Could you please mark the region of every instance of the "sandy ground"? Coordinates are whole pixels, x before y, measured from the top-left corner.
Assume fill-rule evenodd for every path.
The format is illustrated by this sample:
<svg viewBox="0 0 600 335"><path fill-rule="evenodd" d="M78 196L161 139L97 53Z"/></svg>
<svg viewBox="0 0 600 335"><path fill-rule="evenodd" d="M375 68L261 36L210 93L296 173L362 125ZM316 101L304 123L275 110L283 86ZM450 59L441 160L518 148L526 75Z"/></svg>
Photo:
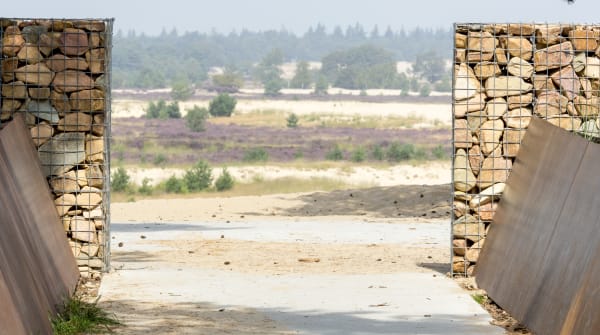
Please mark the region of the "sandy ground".
<svg viewBox="0 0 600 335"><path fill-rule="evenodd" d="M273 166L266 165L254 166L228 167L229 171L238 183L247 183L257 180L271 180L288 177L292 177L302 179L321 178L341 181L345 184L356 187L407 185L442 184L451 183L450 162L435 162L424 165L410 165L406 164L390 166L386 168L360 167L314 169L310 168L300 168ZM185 169L167 168L140 168L135 167L126 169L134 183L141 184L144 178L149 178L152 185L158 184L173 175L180 177L185 173ZM216 178L221 174L221 169L215 168L212 175Z"/></svg>
<svg viewBox="0 0 600 335"><path fill-rule="evenodd" d="M119 334L385 334L502 334L502 329L488 325L491 319L456 283L445 277L449 264L449 185L411 185L312 193L226 198L154 200L112 204L112 272L104 277L101 289L101 304L127 325L115 330Z"/></svg>
<svg viewBox="0 0 600 335"><path fill-rule="evenodd" d="M353 101L318 101L304 100L300 101L288 100L253 100L239 99L234 112L239 113L245 113L260 110L276 110L286 113L294 113L298 115L321 114L376 116L393 116L406 117L419 116L432 122L436 121L449 125L451 121L451 104L415 103L401 103L395 102L377 103ZM144 115L148 102L143 100L123 99L115 99L112 103L112 118L127 117L139 117ZM183 116L187 110L196 105L208 108L209 100L191 100L180 103Z"/></svg>

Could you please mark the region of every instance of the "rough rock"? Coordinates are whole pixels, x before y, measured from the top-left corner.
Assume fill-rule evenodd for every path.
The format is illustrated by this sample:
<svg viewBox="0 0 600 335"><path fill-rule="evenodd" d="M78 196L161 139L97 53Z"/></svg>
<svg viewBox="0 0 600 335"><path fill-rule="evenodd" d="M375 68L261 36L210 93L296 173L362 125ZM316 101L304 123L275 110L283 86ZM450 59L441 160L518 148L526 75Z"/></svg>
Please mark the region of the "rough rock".
<svg viewBox="0 0 600 335"><path fill-rule="evenodd" d="M58 212L59 216L64 216L72 206L76 204L76 199L75 195L68 193L66 193L56 198L54 202Z"/></svg>
<svg viewBox="0 0 600 335"><path fill-rule="evenodd" d="M502 48L497 48L494 54L495 56L495 61L500 65L506 65L508 62L507 53L506 55L506 50Z"/></svg>
<svg viewBox="0 0 600 335"><path fill-rule="evenodd" d="M556 90L556 88L553 83L551 78L545 75L538 75L534 74L533 77L533 82L534 88L536 95L542 94L543 93L547 91L552 91Z"/></svg>
<svg viewBox="0 0 600 335"><path fill-rule="evenodd" d="M496 183L504 183L507 179L511 169L512 169L512 160L502 157L495 156L495 157L490 156L484 159L477 181L477 185L481 188L485 188L490 186Z"/></svg>
<svg viewBox="0 0 600 335"><path fill-rule="evenodd" d="M31 99L40 100L46 100L50 98L50 88L48 87L29 87L28 90L29 96Z"/></svg>
<svg viewBox="0 0 600 335"><path fill-rule="evenodd" d="M531 24L523 24L520 23L516 24L509 24L508 27L507 32L509 35L526 36L530 36L534 34L535 32L535 25Z"/></svg>
<svg viewBox="0 0 600 335"><path fill-rule="evenodd" d="M2 78L2 82L7 83L14 81L15 77L15 71L18 67L19 63L18 59L16 57L12 58L0 59L2 74L1 72Z"/></svg>
<svg viewBox="0 0 600 335"><path fill-rule="evenodd" d="M487 204L498 198L503 194L506 184L504 183L497 183L488 187L483 190L478 194L473 196L469 203L469 207L473 209L483 205Z"/></svg>
<svg viewBox="0 0 600 335"><path fill-rule="evenodd" d="M103 136L104 134L104 123L105 119L104 114L95 114L93 117L92 131L93 135L99 136Z"/></svg>
<svg viewBox="0 0 600 335"><path fill-rule="evenodd" d="M57 92L62 93L67 93L89 89L94 88L95 84L92 78L88 76L83 72L71 70L66 70L61 72L56 73L52 84Z"/></svg>
<svg viewBox="0 0 600 335"><path fill-rule="evenodd" d="M460 118L465 117L466 113L484 110L486 101L486 96L484 93L477 94L469 99L454 102L454 118Z"/></svg>
<svg viewBox="0 0 600 335"><path fill-rule="evenodd" d="M580 78L580 82L582 87L582 91L584 95L584 97L589 99L590 98L593 96L593 88L591 83L589 79L585 78Z"/></svg>
<svg viewBox="0 0 600 335"><path fill-rule="evenodd" d="M84 217L76 216L71 219L70 226L71 230L72 238L79 241L95 243L97 242L97 239L95 226L92 221L85 219Z"/></svg>
<svg viewBox="0 0 600 335"><path fill-rule="evenodd" d="M75 165L79 164L85 160L85 137L84 133L60 133L52 138L51 140L41 146L38 150L39 156L45 176L54 175L60 175L69 170Z"/></svg>
<svg viewBox="0 0 600 335"><path fill-rule="evenodd" d="M525 38L521 37L510 37L506 38L502 38L502 42L503 46L509 53L512 57L516 57L525 60L531 60L533 53L533 46L529 40Z"/></svg>
<svg viewBox="0 0 600 335"><path fill-rule="evenodd" d="M456 119L454 125L454 140L456 148L470 148L472 145L472 133L468 126L467 120L463 119Z"/></svg>
<svg viewBox="0 0 600 335"><path fill-rule="evenodd" d="M93 257L96 256L99 250L99 245L95 243L86 243L81 245L81 253L88 255L89 257Z"/></svg>
<svg viewBox="0 0 600 335"><path fill-rule="evenodd" d="M43 60L44 58L40 52L37 46L29 44L25 44L20 50L17 54L17 57L20 61L25 62L29 64L35 64Z"/></svg>
<svg viewBox="0 0 600 335"><path fill-rule="evenodd" d="M3 84L2 85L2 96L11 99L27 99L28 97L27 89L24 82L19 81Z"/></svg>
<svg viewBox="0 0 600 335"><path fill-rule="evenodd" d="M455 75L454 96L456 100L462 100L471 98L476 95L480 88L480 85L472 69L466 64L463 63L455 67Z"/></svg>
<svg viewBox="0 0 600 335"><path fill-rule="evenodd" d="M474 72L477 78L482 79L487 79L487 78L496 76L501 74L502 72L498 64L494 62L483 62L475 65L474 70Z"/></svg>
<svg viewBox="0 0 600 335"><path fill-rule="evenodd" d="M476 178L472 171L468 160L467 153L464 149L458 149L455 155L454 164L454 178L455 190L460 191L467 192L475 186L476 182Z"/></svg>
<svg viewBox="0 0 600 335"><path fill-rule="evenodd" d="M483 159L485 158L483 154L479 145L474 145L469 149L468 153L468 157L470 166L472 171L475 176L479 173Z"/></svg>
<svg viewBox="0 0 600 335"><path fill-rule="evenodd" d="M85 143L86 157L86 161L91 162L104 162L104 137L87 136Z"/></svg>
<svg viewBox="0 0 600 335"><path fill-rule="evenodd" d="M57 124L59 120L58 112L54 109L48 100L28 100L27 103L19 110L30 113L40 119L48 121L51 124Z"/></svg>
<svg viewBox="0 0 600 335"><path fill-rule="evenodd" d="M600 110L600 100L598 97L592 96L589 100L582 96L576 96L573 102L577 112L581 116L585 118L597 118Z"/></svg>
<svg viewBox="0 0 600 335"><path fill-rule="evenodd" d="M600 78L600 59L596 57L586 57L584 66L584 76L589 78L598 79Z"/></svg>
<svg viewBox="0 0 600 335"><path fill-rule="evenodd" d="M488 97L501 97L506 96L519 95L531 91L533 87L533 85L524 81L522 78L513 76L501 76L499 77L494 77L486 79L485 85L486 93Z"/></svg>
<svg viewBox="0 0 600 335"><path fill-rule="evenodd" d="M2 99L2 103L1 110L2 113L6 113L10 117L11 114L20 108L22 104L20 100L7 99Z"/></svg>
<svg viewBox="0 0 600 335"><path fill-rule="evenodd" d="M524 59L518 57L514 57L509 60L507 67L507 70L511 75L523 78L529 78L533 75L534 71L534 67Z"/></svg>
<svg viewBox="0 0 600 335"><path fill-rule="evenodd" d="M574 57L573 62L572 60L572 65L575 71L579 73L580 72L584 70L587 62L587 58L588 58L586 53L577 53Z"/></svg>
<svg viewBox="0 0 600 335"><path fill-rule="evenodd" d="M498 42L493 35L488 32L475 32L473 31L468 33L467 40L467 50L480 52L487 53L493 53Z"/></svg>
<svg viewBox="0 0 600 335"><path fill-rule="evenodd" d="M100 189L92 188L88 186L84 186L76 196L77 206L85 210L89 210L93 209L99 205L102 201L102 195Z"/></svg>
<svg viewBox="0 0 600 335"><path fill-rule="evenodd" d="M25 40L22 35L18 27L19 26L7 26L4 30L2 41L2 54L9 57L13 57L17 55L21 48L25 44Z"/></svg>
<svg viewBox="0 0 600 335"><path fill-rule="evenodd" d="M100 48L96 49L89 50L85 55L86 59L89 64L89 69L92 74L97 74L104 73L105 61L105 55L106 53L104 48Z"/></svg>
<svg viewBox="0 0 600 335"><path fill-rule="evenodd" d="M505 130L503 140L503 152L504 156L509 157L516 157L518 151L520 147L520 144L526 132L520 129L515 129L509 128Z"/></svg>
<svg viewBox="0 0 600 335"><path fill-rule="evenodd" d="M74 193L79 192L80 188L76 180L72 178L69 174L65 174L60 176L50 179L50 184L51 188L55 194Z"/></svg>
<svg viewBox="0 0 600 335"><path fill-rule="evenodd" d="M479 218L480 220L485 221L492 221L498 206L498 202L493 202L480 206L475 209L476 214Z"/></svg>
<svg viewBox="0 0 600 335"><path fill-rule="evenodd" d="M531 93L521 95L508 97L507 101L509 109L513 109L530 105L533 101L533 94Z"/></svg>
<svg viewBox="0 0 600 335"><path fill-rule="evenodd" d="M453 234L454 238L464 238L476 242L483 238L485 234L485 228L484 224L475 217L470 215L466 215L454 221L453 228Z"/></svg>
<svg viewBox="0 0 600 335"><path fill-rule="evenodd" d="M537 25L536 28L536 34L535 32L536 39L536 43L543 46L542 48L555 44L559 43L562 38L562 29L561 25Z"/></svg>
<svg viewBox="0 0 600 335"><path fill-rule="evenodd" d="M70 113L67 113L63 119L62 117L58 123L58 130L68 132L90 132L92 125L92 116L88 114L80 112L74 112Z"/></svg>
<svg viewBox="0 0 600 335"><path fill-rule="evenodd" d="M103 21L91 20L77 20L73 21L73 23L74 28L84 29L88 31L95 32L101 32L105 31L105 24Z"/></svg>
<svg viewBox="0 0 600 335"><path fill-rule="evenodd" d="M555 84L562 88L562 94L566 96L570 101L574 99L574 97L578 95L581 89L581 85L578 76L570 65L553 74L550 76Z"/></svg>
<svg viewBox="0 0 600 335"><path fill-rule="evenodd" d="M58 111L63 113L71 111L70 110L70 104L69 99L66 94L57 92L58 91L52 91L51 94L51 98L50 100L53 107Z"/></svg>
<svg viewBox="0 0 600 335"><path fill-rule="evenodd" d="M508 106L507 102L504 98L500 97L491 100L487 102L486 108L486 112L488 119L493 120L501 118L507 111L508 110Z"/></svg>
<svg viewBox="0 0 600 335"><path fill-rule="evenodd" d="M465 256L465 259L471 263L475 263L479 260L478 259L480 253L480 249L476 248L471 248L466 252Z"/></svg>
<svg viewBox="0 0 600 335"><path fill-rule="evenodd" d="M28 84L39 86L48 86L52 82L54 78L54 74L47 66L41 63L26 65L15 70L15 74L17 79Z"/></svg>
<svg viewBox="0 0 600 335"><path fill-rule="evenodd" d="M87 184L92 187L97 188L102 188L104 183L104 176L103 172L99 166L97 165L89 165L85 170L85 175L87 179Z"/></svg>
<svg viewBox="0 0 600 335"><path fill-rule="evenodd" d="M464 256L466 252L467 248L467 241L464 239L453 239L452 244L453 250L455 255L462 256Z"/></svg>
<svg viewBox="0 0 600 335"><path fill-rule="evenodd" d="M71 28L65 28L62 33L59 41L60 43L59 47L62 53L68 56L76 56L83 55L89 48L89 44L88 37L85 31L79 29Z"/></svg>
<svg viewBox="0 0 600 335"><path fill-rule="evenodd" d="M77 110L86 112L95 111L103 111L105 108L105 101L104 92L96 89L86 90L72 93L70 97L71 110Z"/></svg>
<svg viewBox="0 0 600 335"><path fill-rule="evenodd" d="M504 126L504 120L498 119L483 122L479 131L480 147L484 155L488 155L496 149L496 147L500 145L500 140L503 134Z"/></svg>
<svg viewBox="0 0 600 335"><path fill-rule="evenodd" d="M39 124L30 128L30 133L35 145L38 147L50 140L54 133L54 128L49 124L44 122L40 122Z"/></svg>
<svg viewBox="0 0 600 335"><path fill-rule="evenodd" d="M88 69L88 64L86 60L82 58L72 58L59 54L55 54L47 59L45 62L49 69L55 72L61 72L67 70L79 70L84 71Z"/></svg>
<svg viewBox="0 0 600 335"><path fill-rule="evenodd" d="M561 114L566 113L566 110L568 102L568 98L567 98L556 91L549 91L539 95L538 99L537 99L534 111L536 115L547 117Z"/></svg>
<svg viewBox="0 0 600 335"><path fill-rule="evenodd" d="M598 39L600 36L599 32L585 29L577 29L569 31L568 36L575 50L579 51L594 52L598 47Z"/></svg>
<svg viewBox="0 0 600 335"><path fill-rule="evenodd" d="M453 212L455 216L456 217L460 217L465 215L468 214L469 210L469 208L465 202L461 201L454 200L453 203Z"/></svg>
<svg viewBox="0 0 600 335"><path fill-rule="evenodd" d="M462 257L455 257L457 256L453 257L452 269L453 273L464 274L466 274L469 266L469 262L467 261Z"/></svg>
<svg viewBox="0 0 600 335"><path fill-rule="evenodd" d="M564 129L568 131L575 131L579 129L581 125L581 119L567 115L559 115L561 116L557 116L546 118L547 121L552 124L556 126Z"/></svg>
<svg viewBox="0 0 600 335"><path fill-rule="evenodd" d="M538 72L556 68L568 66L573 59L573 48L571 42L567 41L560 44L554 45L547 48L536 51L534 55L534 61L535 71Z"/></svg>
<svg viewBox="0 0 600 335"><path fill-rule="evenodd" d="M455 33L455 47L458 48L466 48L467 44L467 36L463 34L457 33Z"/></svg>

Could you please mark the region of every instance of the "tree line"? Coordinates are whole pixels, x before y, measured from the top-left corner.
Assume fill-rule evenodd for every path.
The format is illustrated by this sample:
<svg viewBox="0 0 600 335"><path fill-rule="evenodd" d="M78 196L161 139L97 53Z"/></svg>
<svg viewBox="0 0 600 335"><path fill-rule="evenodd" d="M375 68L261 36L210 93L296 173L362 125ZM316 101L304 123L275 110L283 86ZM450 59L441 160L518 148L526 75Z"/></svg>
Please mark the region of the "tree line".
<svg viewBox="0 0 600 335"><path fill-rule="evenodd" d="M214 67L225 67L231 74L240 74L232 79L250 79L264 82L266 77L274 80L277 74L270 65L287 61L322 61L324 65L332 59L347 57L340 54L349 50L358 58L360 52L376 51L378 59L415 62L420 58L447 59L451 58L452 42L452 30L414 28L410 31L403 30L394 31L388 27L382 30L375 26L369 32L359 23L344 28L337 26L330 32L321 24L310 28L301 36L286 30L273 30L254 32L245 29L224 34L214 31L209 33L191 32L180 34L175 30L169 32L163 31L159 36L149 36L132 31L125 33L119 31L115 34L113 42L113 87L118 88L150 88L171 87L175 85L201 85L207 81L209 70ZM331 84L336 80L329 69L322 72L323 78L310 78L314 86L325 79ZM360 72L365 69L355 68L345 71L342 75L353 77L360 77ZM357 87L373 87L374 83L364 79L351 85ZM275 58L267 59L274 50L278 53ZM391 85L392 78L387 78L387 86ZM429 82L434 82L436 78L429 78Z"/></svg>

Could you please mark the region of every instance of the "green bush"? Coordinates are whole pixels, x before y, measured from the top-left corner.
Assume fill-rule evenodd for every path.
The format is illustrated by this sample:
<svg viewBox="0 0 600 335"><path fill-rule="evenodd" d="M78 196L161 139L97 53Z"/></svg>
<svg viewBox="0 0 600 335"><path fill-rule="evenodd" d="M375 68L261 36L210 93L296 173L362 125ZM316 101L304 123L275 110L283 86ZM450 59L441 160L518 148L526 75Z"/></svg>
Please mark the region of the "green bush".
<svg viewBox="0 0 600 335"><path fill-rule="evenodd" d="M160 100L156 103L152 102L149 102L148 106L145 111L146 113L145 117L149 119L154 119L159 118L163 119L172 118L181 118L181 115L178 102L174 101L168 104L164 100Z"/></svg>
<svg viewBox="0 0 600 335"><path fill-rule="evenodd" d="M162 165L167 162L167 158L164 153L159 153L156 155L155 156L153 161L154 165Z"/></svg>
<svg viewBox="0 0 600 335"><path fill-rule="evenodd" d="M152 179L146 178L144 178L142 182L142 185L138 188L138 192L143 195L151 195L153 191L153 187L149 184L151 180Z"/></svg>
<svg viewBox="0 0 600 335"><path fill-rule="evenodd" d="M290 114L286 120L288 129L289 128L297 128L299 119L296 114L292 113L293 114Z"/></svg>
<svg viewBox="0 0 600 335"><path fill-rule="evenodd" d="M432 154L434 158L439 160L444 159L448 156L447 155L442 145L438 145L432 149Z"/></svg>
<svg viewBox="0 0 600 335"><path fill-rule="evenodd" d="M244 154L243 160L247 162L264 162L268 161L268 157L269 157L268 153L262 148L252 148L254 149L247 150Z"/></svg>
<svg viewBox="0 0 600 335"><path fill-rule="evenodd" d="M378 160L380 161L384 160L385 156L384 152L380 145L374 145L371 152L371 156L374 160Z"/></svg>
<svg viewBox="0 0 600 335"><path fill-rule="evenodd" d="M207 109L203 107L199 107L194 105L192 109L188 110L185 118L186 122L186 126L193 132L200 132L205 130L206 119L208 118L209 113Z"/></svg>
<svg viewBox="0 0 600 335"><path fill-rule="evenodd" d="M406 144L392 143L389 147L386 153L386 157L389 161L396 162L407 160L415 158L415 148L413 144Z"/></svg>
<svg viewBox="0 0 600 335"><path fill-rule="evenodd" d="M160 117L161 111L165 109L166 107L166 103L164 100L160 100L156 103L152 101L150 102L149 102L147 107L145 111L146 112L145 117L148 119L155 119Z"/></svg>
<svg viewBox="0 0 600 335"><path fill-rule="evenodd" d="M112 176L111 181L111 187L113 191L118 192L123 192L127 190L129 186L130 178L130 177L127 172L123 167L119 167Z"/></svg>
<svg viewBox="0 0 600 335"><path fill-rule="evenodd" d="M209 114L216 117L221 116L227 116L227 117L231 116L234 110L237 103L236 99L225 93L220 94L209 103Z"/></svg>
<svg viewBox="0 0 600 335"><path fill-rule="evenodd" d="M422 97L428 97L431 93L431 88L430 84L426 83L420 87L419 94Z"/></svg>
<svg viewBox="0 0 600 335"><path fill-rule="evenodd" d="M176 101L183 101L187 100L193 95L194 91L194 87L186 80L181 80L174 83L173 83L170 94L172 99Z"/></svg>
<svg viewBox="0 0 600 335"><path fill-rule="evenodd" d="M336 146L326 154L326 159L331 160L338 161L343 159L344 157L343 153L340 147L336 144Z"/></svg>
<svg viewBox="0 0 600 335"><path fill-rule="evenodd" d="M234 185L234 180L230 173L228 172L227 168L224 168L221 175L219 176L215 182L215 187L218 192L223 191L231 189Z"/></svg>
<svg viewBox="0 0 600 335"><path fill-rule="evenodd" d="M184 177L185 184L189 192L194 192L200 191L210 187L212 183L212 170L205 161L200 160L189 170L186 173Z"/></svg>
<svg viewBox="0 0 600 335"><path fill-rule="evenodd" d="M366 156L365 150L361 147L359 147L352 152L351 159L354 162L362 162L365 160Z"/></svg>
<svg viewBox="0 0 600 335"><path fill-rule="evenodd" d="M174 175L173 175L168 179L167 179L164 185L165 185L165 191L168 193L175 193L179 194L183 193L187 193L187 187L183 179L178 178Z"/></svg>

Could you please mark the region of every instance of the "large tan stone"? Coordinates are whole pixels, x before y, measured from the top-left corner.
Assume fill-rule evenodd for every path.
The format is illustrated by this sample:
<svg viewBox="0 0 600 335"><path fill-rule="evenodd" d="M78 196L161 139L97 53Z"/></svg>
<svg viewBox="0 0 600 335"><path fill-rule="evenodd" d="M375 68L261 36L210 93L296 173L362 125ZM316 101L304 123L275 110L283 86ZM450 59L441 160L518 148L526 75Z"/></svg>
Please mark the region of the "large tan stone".
<svg viewBox="0 0 600 335"><path fill-rule="evenodd" d="M600 108L600 100L598 97L592 96L589 100L581 96L576 96L573 102L576 109L579 115L585 118L597 118L599 114Z"/></svg>
<svg viewBox="0 0 600 335"><path fill-rule="evenodd" d="M482 111L472 112L467 114L467 122L470 129L474 132L481 127L482 124L488 120L486 112L483 109Z"/></svg>
<svg viewBox="0 0 600 335"><path fill-rule="evenodd" d="M20 31L18 26L9 26L4 29L3 33L2 44L2 51L3 55L10 57L15 57L25 43L25 40L22 35Z"/></svg>
<svg viewBox="0 0 600 335"><path fill-rule="evenodd" d="M455 256L453 259L452 268L452 272L455 274L468 275L469 262L468 261L464 259L464 257Z"/></svg>
<svg viewBox="0 0 600 335"><path fill-rule="evenodd" d="M551 45L559 43L562 38L562 27L559 25L551 25L545 24L547 25L540 25L536 26L536 42L538 45L542 45L542 48L545 48Z"/></svg>
<svg viewBox="0 0 600 335"><path fill-rule="evenodd" d="M595 93L597 94L597 92L595 92L594 91L590 80L586 78L580 78L580 82L582 87L582 91L586 99L587 98L591 98L594 94Z"/></svg>
<svg viewBox="0 0 600 335"><path fill-rule="evenodd" d="M506 185L505 183L497 183L493 185L484 189L478 194L473 196L469 203L469 207L473 209L491 202L494 200L499 199L503 193Z"/></svg>
<svg viewBox="0 0 600 335"><path fill-rule="evenodd" d="M104 48L94 49L90 50L85 54L86 60L89 64L89 68L91 73L96 74L104 73L105 64L106 52Z"/></svg>
<svg viewBox="0 0 600 335"><path fill-rule="evenodd" d="M76 196L77 206L85 210L89 210L93 209L99 205L102 201L102 197L101 190L87 186L84 186Z"/></svg>
<svg viewBox="0 0 600 335"><path fill-rule="evenodd" d="M503 140L503 153L505 157L516 157L517 154L520 147L520 144L525 134L525 130L509 128L505 130Z"/></svg>
<svg viewBox="0 0 600 335"><path fill-rule="evenodd" d="M533 53L533 46L529 40L525 38L521 37L508 37L506 38L502 38L502 42L503 46L509 53L512 57L516 57L520 58L524 60L531 60Z"/></svg>
<svg viewBox="0 0 600 335"><path fill-rule="evenodd" d="M521 107L529 106L533 101L533 94L531 93L521 95L513 96L508 97L507 101L509 109L513 109Z"/></svg>
<svg viewBox="0 0 600 335"><path fill-rule="evenodd" d="M29 64L34 64L39 62L43 60L43 57L39 50L37 46L29 44L25 44L20 50L17 54L17 57L20 61L25 62Z"/></svg>
<svg viewBox="0 0 600 335"><path fill-rule="evenodd" d="M558 116L557 116L546 118L547 121L552 124L556 126L564 129L568 131L575 131L579 129L581 125L581 119L567 115L560 115Z"/></svg>
<svg viewBox="0 0 600 335"><path fill-rule="evenodd" d="M88 112L95 111L103 111L105 107L105 101L104 92L97 89L91 90L85 90L77 92L72 93L70 97L71 110L76 110Z"/></svg>
<svg viewBox="0 0 600 335"><path fill-rule="evenodd" d="M456 148L470 148L472 145L472 133L468 125L467 120L463 119L456 119L454 125L454 143Z"/></svg>
<svg viewBox="0 0 600 335"><path fill-rule="evenodd" d="M24 82L19 81L3 84L2 85L2 97L13 99L27 99L28 97L27 89Z"/></svg>
<svg viewBox="0 0 600 335"><path fill-rule="evenodd" d="M73 20L73 25L75 28L84 29L91 32L102 32L106 30L105 22L96 20Z"/></svg>
<svg viewBox="0 0 600 335"><path fill-rule="evenodd" d="M15 80L15 71L18 67L19 63L18 59L15 57L12 58L0 59L1 68L2 72L1 74L2 82L7 83L8 83Z"/></svg>
<svg viewBox="0 0 600 335"><path fill-rule="evenodd" d="M463 256L465 255L467 248L467 241L464 239L453 239L452 243L453 251L454 255Z"/></svg>
<svg viewBox="0 0 600 335"><path fill-rule="evenodd" d="M463 201L454 200L453 203L453 212L455 216L456 217L460 217L465 215L468 214L469 210L469 209L466 203Z"/></svg>
<svg viewBox="0 0 600 335"><path fill-rule="evenodd" d="M474 72L477 78L482 79L487 79L487 78L496 76L501 74L502 72L498 64L494 62L483 62L475 65L474 70Z"/></svg>
<svg viewBox="0 0 600 335"><path fill-rule="evenodd" d="M39 147L50 140L54 133L54 128L49 124L44 122L40 122L40 123L30 128L30 132L35 145Z"/></svg>
<svg viewBox="0 0 600 335"><path fill-rule="evenodd" d="M594 31L586 29L575 29L568 32L569 39L573 45L574 49L578 51L582 51L591 52L595 51L598 47L598 40L600 36L598 31Z"/></svg>
<svg viewBox="0 0 600 335"><path fill-rule="evenodd" d="M579 72L583 71L587 62L587 53L583 52L579 53L577 53L574 57L573 62L572 60L572 65L575 71L579 73Z"/></svg>
<svg viewBox="0 0 600 335"><path fill-rule="evenodd" d="M72 238L79 241L86 242L97 243L96 229L93 221L85 219L85 218L80 216L76 216L71 219L70 225Z"/></svg>
<svg viewBox="0 0 600 335"><path fill-rule="evenodd" d="M507 102L504 98L500 97L499 98L495 98L487 102L486 108L486 112L488 119L493 120L501 118L507 111L508 110L508 106Z"/></svg>
<svg viewBox="0 0 600 335"><path fill-rule="evenodd" d="M74 194L66 193L56 198L54 202L58 212L59 216L63 216L68 212L71 207L75 205L76 201L76 198Z"/></svg>
<svg viewBox="0 0 600 335"><path fill-rule="evenodd" d="M567 41L560 44L553 45L547 48L536 51L534 55L534 64L536 72L568 66L573 59L573 48L571 42Z"/></svg>
<svg viewBox="0 0 600 335"><path fill-rule="evenodd" d="M574 70L571 66L568 66L551 75L553 82L562 89L562 94L567 97L569 101L573 100L579 93L581 89L581 84L578 76Z"/></svg>
<svg viewBox="0 0 600 335"><path fill-rule="evenodd" d="M566 112L568 102L568 98L567 98L556 91L549 91L539 95L538 99L537 99L534 111L535 114L540 116L545 117L562 114Z"/></svg>
<svg viewBox="0 0 600 335"><path fill-rule="evenodd" d="M28 84L40 86L48 86L53 81L54 77L54 73L45 65L41 63L26 65L15 70L15 74L17 79Z"/></svg>
<svg viewBox="0 0 600 335"><path fill-rule="evenodd" d="M86 32L80 29L70 28L65 28L62 33L60 37L60 43L59 47L63 54L70 56L76 56L83 55L89 48L89 44L88 37Z"/></svg>
<svg viewBox="0 0 600 335"><path fill-rule="evenodd" d="M10 115L21 107L22 103L20 100L8 99L2 99L2 101L1 112Z"/></svg>
<svg viewBox="0 0 600 335"><path fill-rule="evenodd" d="M466 48L467 44L467 36L464 34L459 33L455 33L455 47L458 48Z"/></svg>
<svg viewBox="0 0 600 335"><path fill-rule="evenodd" d="M475 176L477 176L480 170L481 166L482 163L485 157L484 156L479 145L474 145L469 149L468 154L469 163L471 168L471 169Z"/></svg>
<svg viewBox="0 0 600 335"><path fill-rule="evenodd" d="M55 175L60 175L71 169L74 166L84 161L86 156L85 147L85 133L61 133L51 138L48 142L42 145L38 150L39 155L43 170L46 176Z"/></svg>
<svg viewBox="0 0 600 335"><path fill-rule="evenodd" d="M58 130L68 132L90 132L92 125L92 116L88 114L81 112L72 112L66 114L58 123Z"/></svg>
<svg viewBox="0 0 600 335"><path fill-rule="evenodd" d="M88 68L88 64L86 60L82 58L73 58L58 54L55 54L47 59L45 62L49 69L55 72L61 72L67 70L79 70L84 71Z"/></svg>
<svg viewBox="0 0 600 335"><path fill-rule="evenodd" d="M466 61L469 63L474 63L487 62L492 60L494 56L494 53L490 52L469 51L471 52L467 52L466 57Z"/></svg>
<svg viewBox="0 0 600 335"><path fill-rule="evenodd" d="M471 263L475 263L479 260L478 259L480 253L480 249L478 248L471 248L466 252L465 257L465 259Z"/></svg>
<svg viewBox="0 0 600 335"><path fill-rule="evenodd" d="M500 140L503 134L504 128L504 122L500 119L496 119L494 120L486 121L481 125L481 129L479 131L480 146L482 151L484 155L488 155L494 151L496 147L500 145Z"/></svg>
<svg viewBox="0 0 600 335"><path fill-rule="evenodd" d="M467 64L463 63L455 67L455 75L454 96L456 100L463 100L471 98L475 96L480 89L480 84L472 70Z"/></svg>
<svg viewBox="0 0 600 335"><path fill-rule="evenodd" d="M454 104L454 114L455 118L460 118L464 117L467 113L484 110L486 103L486 96L483 92L475 95L471 98L464 100L456 101Z"/></svg>
<svg viewBox="0 0 600 335"><path fill-rule="evenodd" d="M455 239L458 238L458 239L462 238L470 240L476 242L482 239L485 235L485 228L484 224L475 217L470 215L466 215L454 221L453 228L453 235Z"/></svg>
<svg viewBox="0 0 600 335"><path fill-rule="evenodd" d="M534 88L536 95L538 95L542 94L547 91L552 91L556 90L556 88L553 83L551 78L544 74L545 75L538 75L534 74L533 77L533 82Z"/></svg>
<svg viewBox="0 0 600 335"><path fill-rule="evenodd" d="M79 192L80 188L76 180L71 178L71 175L66 174L50 179L49 183L52 190L55 194L74 193Z"/></svg>
<svg viewBox="0 0 600 335"><path fill-rule="evenodd" d="M467 192L475 186L476 182L476 178L472 171L468 160L467 153L464 149L458 149L455 155L454 162L454 188L458 191Z"/></svg>
<svg viewBox="0 0 600 335"><path fill-rule="evenodd" d="M475 209L475 213L478 218L483 221L492 221L498 206L498 202L491 202L480 206Z"/></svg>
<svg viewBox="0 0 600 335"><path fill-rule="evenodd" d="M104 183L104 175L99 165L89 165L85 170L85 175L87 179L87 184L91 187L97 188L101 189L103 187Z"/></svg>
<svg viewBox="0 0 600 335"><path fill-rule="evenodd" d="M509 35L522 36L530 36L534 34L535 32L535 28L536 28L534 24L524 24L518 23L516 24L509 24L508 27L507 32Z"/></svg>
<svg viewBox="0 0 600 335"><path fill-rule="evenodd" d="M511 169L512 169L512 161L503 157L494 156L496 157L488 157L483 161L482 166L480 172L478 176L477 185L481 188L486 188L496 183L504 183L507 179Z"/></svg>
<svg viewBox="0 0 600 335"><path fill-rule="evenodd" d="M494 55L495 55L495 60L497 64L501 65L505 65L508 63L508 59L506 54L506 50L502 48L497 48Z"/></svg>
<svg viewBox="0 0 600 335"><path fill-rule="evenodd" d="M524 81L522 78L513 76L502 76L496 77L489 78L485 81L485 85L486 93L488 97L501 97L506 96L519 95L531 91L533 87L533 85Z"/></svg>
<svg viewBox="0 0 600 335"><path fill-rule="evenodd" d="M87 136L85 144L86 150L86 160L89 162L104 162L104 137Z"/></svg>
<svg viewBox="0 0 600 335"><path fill-rule="evenodd" d="M42 100L46 100L50 98L50 88L48 87L29 87L28 90L29 96L31 99Z"/></svg>
<svg viewBox="0 0 600 335"><path fill-rule="evenodd" d="M493 35L488 32L469 32L467 38L467 50L472 51L476 51L486 53L493 53L498 42Z"/></svg>
<svg viewBox="0 0 600 335"><path fill-rule="evenodd" d="M585 59L584 70L584 76L588 78L599 79L600 77L600 59L597 57L586 57Z"/></svg>
<svg viewBox="0 0 600 335"><path fill-rule="evenodd" d="M534 67L524 59L517 57L512 57L508 63L507 68L508 73L514 76L525 78L529 78L533 75L534 71Z"/></svg>
<svg viewBox="0 0 600 335"><path fill-rule="evenodd" d="M71 70L67 70L60 72L56 73L52 84L57 92L62 93L67 93L77 91L85 90L94 88L95 84L92 78L86 75L84 72Z"/></svg>
<svg viewBox="0 0 600 335"><path fill-rule="evenodd" d="M61 92L60 94L59 92L52 90L50 100L53 107L58 111L62 113L69 112L70 110L70 104L69 99L67 95Z"/></svg>
<svg viewBox="0 0 600 335"><path fill-rule="evenodd" d="M104 125L105 119L104 114L96 114L93 116L92 133L94 135L99 136L103 136L105 127Z"/></svg>

